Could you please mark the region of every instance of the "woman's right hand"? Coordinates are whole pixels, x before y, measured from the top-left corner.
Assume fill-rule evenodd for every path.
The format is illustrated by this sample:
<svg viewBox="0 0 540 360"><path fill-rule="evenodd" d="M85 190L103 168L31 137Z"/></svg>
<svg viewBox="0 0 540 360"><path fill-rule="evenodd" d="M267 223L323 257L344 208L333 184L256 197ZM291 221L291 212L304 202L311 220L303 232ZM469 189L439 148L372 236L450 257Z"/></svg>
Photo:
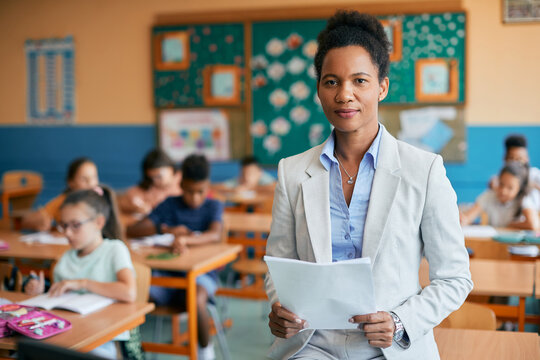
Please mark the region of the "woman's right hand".
<svg viewBox="0 0 540 360"><path fill-rule="evenodd" d="M295 335L302 330L308 327L308 323L304 320L300 319L298 316L282 307L280 303L277 302L272 305L272 309L269 315L269 326L273 335L277 337L288 339Z"/></svg>

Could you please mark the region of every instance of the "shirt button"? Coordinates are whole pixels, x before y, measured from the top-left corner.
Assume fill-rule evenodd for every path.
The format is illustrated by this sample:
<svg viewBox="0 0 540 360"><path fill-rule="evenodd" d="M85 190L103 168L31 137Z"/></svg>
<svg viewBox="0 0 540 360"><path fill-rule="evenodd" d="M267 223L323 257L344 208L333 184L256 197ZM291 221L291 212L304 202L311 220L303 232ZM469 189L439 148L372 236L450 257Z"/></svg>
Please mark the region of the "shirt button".
<svg viewBox="0 0 540 360"><path fill-rule="evenodd" d="M351 253L349 253L348 256L349 259L351 259L355 256Z"/></svg>
<svg viewBox="0 0 540 360"><path fill-rule="evenodd" d="M346 240L349 240L350 239L350 235L348 234L346 234L345 237Z"/></svg>

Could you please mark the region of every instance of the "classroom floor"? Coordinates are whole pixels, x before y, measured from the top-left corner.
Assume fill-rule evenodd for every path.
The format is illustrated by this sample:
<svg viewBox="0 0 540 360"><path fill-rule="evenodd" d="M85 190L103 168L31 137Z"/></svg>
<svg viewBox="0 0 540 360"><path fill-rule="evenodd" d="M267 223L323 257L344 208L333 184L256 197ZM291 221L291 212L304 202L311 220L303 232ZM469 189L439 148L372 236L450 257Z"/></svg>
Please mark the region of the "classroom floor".
<svg viewBox="0 0 540 360"><path fill-rule="evenodd" d="M266 302L235 299L228 298L228 315L233 321L233 327L225 331L232 360L261 360L265 359L265 354L271 343L273 338L268 328L268 320L269 306ZM154 341L153 334L155 327L155 317L151 316L147 316L146 322L141 328L143 341ZM161 333L157 341L164 342L171 342L170 322L169 318L164 318ZM146 360L178 360L187 359L187 357L181 356L162 354L146 353ZM222 359L216 339L214 339L217 360Z"/></svg>

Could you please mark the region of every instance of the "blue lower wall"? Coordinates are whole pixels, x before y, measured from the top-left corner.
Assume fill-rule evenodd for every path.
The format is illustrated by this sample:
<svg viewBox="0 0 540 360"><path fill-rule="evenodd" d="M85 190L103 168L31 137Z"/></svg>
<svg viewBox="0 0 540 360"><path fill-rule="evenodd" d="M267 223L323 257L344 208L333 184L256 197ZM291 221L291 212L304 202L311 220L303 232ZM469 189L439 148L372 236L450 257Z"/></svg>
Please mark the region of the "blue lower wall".
<svg viewBox="0 0 540 360"><path fill-rule="evenodd" d="M98 166L101 181L117 189L124 189L140 180L140 163L145 153L157 145L156 126L147 126L57 126L53 127L9 126L0 127L0 174L7 170L18 169L26 169L40 172L44 176L45 188L36 203L41 205L61 192L65 185L64 177L67 166L72 159L82 156L87 156L93 159ZM504 138L511 133L524 133L528 138L531 163L536 166L540 166L540 141L533 142L533 139L540 139L540 126L468 126L467 131L468 147L466 163L446 163L447 174L458 195L459 202L472 202L485 188L490 176L497 173L502 163ZM212 168L212 181L221 181L233 177L238 173L239 165L237 161L213 163Z"/></svg>

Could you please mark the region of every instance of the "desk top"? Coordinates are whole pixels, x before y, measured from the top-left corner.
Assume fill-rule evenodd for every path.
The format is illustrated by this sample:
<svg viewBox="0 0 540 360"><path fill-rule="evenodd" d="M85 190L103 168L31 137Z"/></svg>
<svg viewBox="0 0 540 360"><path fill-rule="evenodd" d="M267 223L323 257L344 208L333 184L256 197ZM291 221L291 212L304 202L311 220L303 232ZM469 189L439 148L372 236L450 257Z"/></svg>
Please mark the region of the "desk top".
<svg viewBox="0 0 540 360"><path fill-rule="evenodd" d="M131 253L133 261L137 261L145 264L154 269L178 271L200 271L209 267L211 270L226 264L234 259L242 249L242 245L235 245L223 243L216 243L189 247L188 251L174 258L165 260L153 259L147 259L146 257L151 254L158 254L169 251L168 249L160 248L144 247L132 248Z"/></svg>
<svg viewBox="0 0 540 360"><path fill-rule="evenodd" d="M438 346L441 359L450 359L454 360L459 359L493 360L504 359L540 359L539 336L535 333L513 332L462 329L434 328L434 335Z"/></svg>
<svg viewBox="0 0 540 360"><path fill-rule="evenodd" d="M139 318L143 317L154 309L154 303L115 303L107 307L84 316L74 312L59 310L49 311L68 320L73 324L70 330L42 341L65 348L80 349L87 351L108 341L118 334L133 327L132 324ZM0 291L0 297L8 299L15 302L31 297L26 294ZM15 349L17 336L0 338L0 349Z"/></svg>
<svg viewBox="0 0 540 360"><path fill-rule="evenodd" d="M535 290L535 297L538 299L540 299L540 261L538 260L537 260L535 265L535 284L537 284Z"/></svg>
<svg viewBox="0 0 540 360"><path fill-rule="evenodd" d="M17 232L8 230L0 230L0 240L5 240L9 245L9 249L5 250L0 250L0 258L24 258L29 259L52 260L56 260L60 258L64 252L70 248L69 245L61 245L45 244L33 243L31 244L23 242L19 240L21 234Z"/></svg>
<svg viewBox="0 0 540 360"><path fill-rule="evenodd" d="M228 230L235 231L242 231L249 232L247 231L260 232L269 232L270 230L272 219L272 214L246 213L229 213L225 212L224 215L224 221L226 225Z"/></svg>
<svg viewBox="0 0 540 360"><path fill-rule="evenodd" d="M531 296L533 293L533 289L535 277L535 264L528 262L521 262L501 260L470 259L470 269L474 286L471 294L476 295L511 296ZM423 259L420 266L419 277L421 287L429 285L429 267L427 261Z"/></svg>

